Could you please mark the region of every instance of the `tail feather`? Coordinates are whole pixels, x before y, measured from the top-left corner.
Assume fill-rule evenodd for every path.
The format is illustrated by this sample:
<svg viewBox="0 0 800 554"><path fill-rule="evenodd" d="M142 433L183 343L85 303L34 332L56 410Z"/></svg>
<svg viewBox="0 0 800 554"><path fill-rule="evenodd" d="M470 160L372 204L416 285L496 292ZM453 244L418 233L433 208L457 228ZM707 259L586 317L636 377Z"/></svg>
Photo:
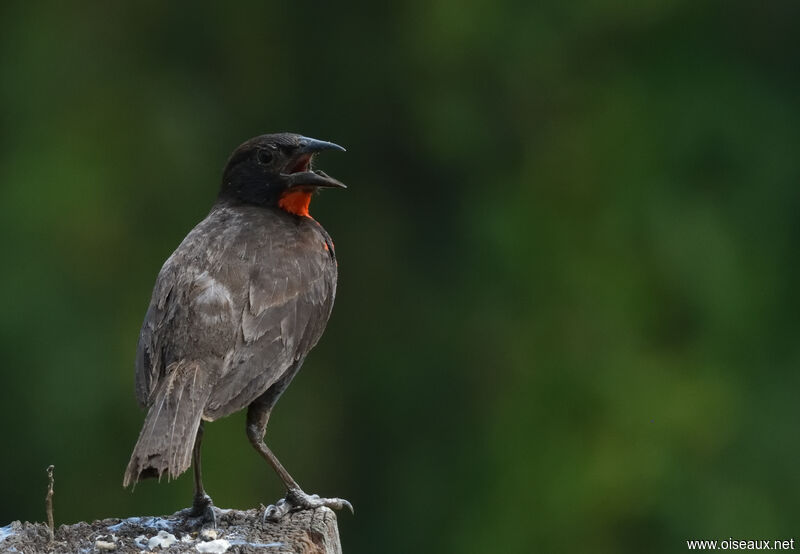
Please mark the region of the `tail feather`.
<svg viewBox="0 0 800 554"><path fill-rule="evenodd" d="M168 375L161 384L150 407L124 476L123 486L127 487L142 478L155 477L160 478L165 471L169 479L175 478L191 466L192 452L196 435L209 394L209 387L205 385L209 374L203 366L195 362L180 362L168 371Z"/></svg>

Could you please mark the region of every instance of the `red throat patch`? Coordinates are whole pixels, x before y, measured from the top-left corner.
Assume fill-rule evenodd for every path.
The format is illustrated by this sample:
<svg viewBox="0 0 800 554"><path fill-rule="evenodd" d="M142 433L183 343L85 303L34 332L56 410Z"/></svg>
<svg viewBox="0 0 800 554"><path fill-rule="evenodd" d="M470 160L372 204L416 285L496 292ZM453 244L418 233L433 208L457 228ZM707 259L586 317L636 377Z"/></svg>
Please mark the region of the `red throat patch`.
<svg viewBox="0 0 800 554"><path fill-rule="evenodd" d="M286 211L295 215L306 217L310 217L309 208L312 193L304 190L291 190L281 195L278 203L279 207Z"/></svg>

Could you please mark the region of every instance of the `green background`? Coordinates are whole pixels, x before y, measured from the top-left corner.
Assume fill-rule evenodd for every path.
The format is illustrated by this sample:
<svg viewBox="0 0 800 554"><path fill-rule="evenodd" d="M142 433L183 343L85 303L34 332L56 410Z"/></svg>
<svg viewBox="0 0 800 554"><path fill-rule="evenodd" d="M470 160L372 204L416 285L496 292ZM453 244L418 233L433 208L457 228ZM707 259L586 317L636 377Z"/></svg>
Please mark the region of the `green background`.
<svg viewBox="0 0 800 554"><path fill-rule="evenodd" d="M338 298L327 332L272 415L267 441L306 491L351 499L357 514L339 516L344 552L677 552L689 538L797 539L800 480L798 468L800 165L800 65L797 2L596 1L565 2L420 0L406 3L186 2L4 2L0 10L0 233L2 241L0 526L14 519L44 520L45 466L56 465L55 522L174 512L191 500L190 473L171 483L142 482L133 493L121 488L122 475L143 418L133 396L133 358L139 328L160 264L211 207L229 151L252 135L287 130L343 144L348 153L322 155L317 165L350 186L315 198L311 210L336 240L340 269ZM207 426L204 454L205 485L219 506L243 508L271 503L283 494L281 483L246 441L242 413Z"/></svg>

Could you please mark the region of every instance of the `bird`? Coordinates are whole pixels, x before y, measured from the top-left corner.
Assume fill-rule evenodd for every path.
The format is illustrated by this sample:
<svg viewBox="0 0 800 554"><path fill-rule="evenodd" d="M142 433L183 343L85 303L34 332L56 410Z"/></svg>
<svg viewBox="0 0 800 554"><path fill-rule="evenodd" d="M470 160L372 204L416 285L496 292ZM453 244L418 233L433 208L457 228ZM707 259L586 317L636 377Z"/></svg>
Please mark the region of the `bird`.
<svg viewBox="0 0 800 554"><path fill-rule="evenodd" d="M287 489L286 497L265 509L264 519L278 520L291 511L324 507L354 510L348 500L305 494L263 440L273 408L324 331L333 306L337 284L338 267L332 238L308 212L312 195L321 188L347 188L344 184L311 165L318 152L346 150L337 144L292 133L257 135L238 146L226 162L218 195L207 217L194 227L166 261L159 272L139 336L135 362L135 390L138 403L148 411L124 475L124 488L144 478L175 478L193 465L194 493L191 507L183 511L189 517L214 518L214 503L202 485L201 448L205 424L247 408L246 434L253 447L271 466Z"/></svg>

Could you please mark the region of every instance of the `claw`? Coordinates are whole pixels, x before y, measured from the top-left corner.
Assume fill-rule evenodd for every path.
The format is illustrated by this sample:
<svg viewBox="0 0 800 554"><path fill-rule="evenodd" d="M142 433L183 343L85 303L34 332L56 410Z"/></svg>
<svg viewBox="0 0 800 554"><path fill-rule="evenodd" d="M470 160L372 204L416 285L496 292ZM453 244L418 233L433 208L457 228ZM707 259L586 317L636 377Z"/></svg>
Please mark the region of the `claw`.
<svg viewBox="0 0 800 554"><path fill-rule="evenodd" d="M277 522L285 515L291 511L291 506L285 499L281 499L273 505L268 506L265 510L262 519L262 523L266 521Z"/></svg>
<svg viewBox="0 0 800 554"><path fill-rule="evenodd" d="M216 508L213 504L212 500L208 495L204 495L195 498L192 507L181 510L175 514L186 519L198 519L203 523L211 522L216 530L217 525L216 516Z"/></svg>
<svg viewBox="0 0 800 554"><path fill-rule="evenodd" d="M293 489L288 492L286 497L280 500L273 505L268 506L265 510L262 518L262 522L267 521L277 522L285 515L290 512L308 509L315 509L323 506L336 510L340 510L346 507L354 514L354 510L352 505L348 500L337 498L322 498L317 494L309 495L298 489Z"/></svg>

